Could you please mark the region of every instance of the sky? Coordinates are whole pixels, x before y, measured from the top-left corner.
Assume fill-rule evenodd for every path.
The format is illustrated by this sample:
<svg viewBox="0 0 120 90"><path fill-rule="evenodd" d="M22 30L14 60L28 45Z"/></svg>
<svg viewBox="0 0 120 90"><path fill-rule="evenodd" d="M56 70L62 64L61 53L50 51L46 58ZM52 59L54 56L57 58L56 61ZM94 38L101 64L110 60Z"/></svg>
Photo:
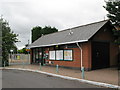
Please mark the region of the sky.
<svg viewBox="0 0 120 90"><path fill-rule="evenodd" d="M31 44L31 29L36 26L40 26L42 27L47 26L56 27L59 31L74 27L83 25L95 22L101 21L108 18L106 16L107 12L103 7L105 4L104 0L0 0L0 15L3 15L3 18L8 21L12 31L14 31L14 33L19 34L18 38L20 42L16 43L17 48L20 49L22 48L26 45L24 44L28 44L28 41L29 39Z"/></svg>

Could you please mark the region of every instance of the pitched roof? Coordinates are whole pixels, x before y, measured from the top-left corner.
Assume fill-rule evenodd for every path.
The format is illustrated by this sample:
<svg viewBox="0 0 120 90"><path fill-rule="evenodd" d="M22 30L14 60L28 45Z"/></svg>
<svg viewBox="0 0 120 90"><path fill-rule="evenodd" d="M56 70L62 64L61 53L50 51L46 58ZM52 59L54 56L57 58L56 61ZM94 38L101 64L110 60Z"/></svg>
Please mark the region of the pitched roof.
<svg viewBox="0 0 120 90"><path fill-rule="evenodd" d="M104 26L108 21L109 20L106 20L98 22L85 25L80 26L65 30L50 34L46 35L43 36L38 39L29 46L30 48L37 47L51 46L56 45L66 44L80 42L85 42L89 40L96 32L100 30L100 28Z"/></svg>

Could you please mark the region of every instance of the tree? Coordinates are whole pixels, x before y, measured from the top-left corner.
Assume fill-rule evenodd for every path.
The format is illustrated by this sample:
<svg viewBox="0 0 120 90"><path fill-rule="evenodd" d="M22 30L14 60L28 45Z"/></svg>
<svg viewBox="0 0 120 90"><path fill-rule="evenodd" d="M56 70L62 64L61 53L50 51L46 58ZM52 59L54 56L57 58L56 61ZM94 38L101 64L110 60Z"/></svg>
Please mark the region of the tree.
<svg viewBox="0 0 120 90"><path fill-rule="evenodd" d="M41 37L42 33L41 32L42 28L39 26L35 26L37 27L33 27L32 31L31 29L32 33L32 43L40 37Z"/></svg>
<svg viewBox="0 0 120 90"><path fill-rule="evenodd" d="M43 30L42 33L44 35L56 32L58 32L58 28L57 30L54 26L53 28L49 26L45 26L42 30Z"/></svg>
<svg viewBox="0 0 120 90"><path fill-rule="evenodd" d="M18 42L17 36L19 36L12 31L11 30L8 23L7 22L3 20L3 18L0 19L0 20L2 32L2 67L4 62L5 62L5 65L8 66L9 65L8 60L10 58L8 58L10 50L12 49L16 49L17 47L15 45L16 42Z"/></svg>
<svg viewBox="0 0 120 90"><path fill-rule="evenodd" d="M28 51L27 53L26 48L25 48L18 50L18 53L23 54L28 54Z"/></svg>
<svg viewBox="0 0 120 90"><path fill-rule="evenodd" d="M35 26L37 27L33 27L32 31L31 29L32 33L32 43L43 35L44 35L56 32L59 30L54 27L53 28L50 26L46 26L43 28L39 26Z"/></svg>
<svg viewBox="0 0 120 90"><path fill-rule="evenodd" d="M106 6L103 7L108 11L107 17L111 20L113 25L117 28L117 30L113 30L115 38L116 38L115 43L120 44L120 0L108 0L110 1L106 1Z"/></svg>

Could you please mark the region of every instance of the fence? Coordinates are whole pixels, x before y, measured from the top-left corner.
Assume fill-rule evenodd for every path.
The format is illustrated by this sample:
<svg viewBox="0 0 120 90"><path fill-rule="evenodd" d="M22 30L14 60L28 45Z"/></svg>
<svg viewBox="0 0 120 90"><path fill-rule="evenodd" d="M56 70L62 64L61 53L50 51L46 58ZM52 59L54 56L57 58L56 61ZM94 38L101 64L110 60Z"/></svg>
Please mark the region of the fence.
<svg viewBox="0 0 120 90"><path fill-rule="evenodd" d="M10 65L15 64L24 64L22 63L26 64L30 64L30 54L9 54L9 63Z"/></svg>

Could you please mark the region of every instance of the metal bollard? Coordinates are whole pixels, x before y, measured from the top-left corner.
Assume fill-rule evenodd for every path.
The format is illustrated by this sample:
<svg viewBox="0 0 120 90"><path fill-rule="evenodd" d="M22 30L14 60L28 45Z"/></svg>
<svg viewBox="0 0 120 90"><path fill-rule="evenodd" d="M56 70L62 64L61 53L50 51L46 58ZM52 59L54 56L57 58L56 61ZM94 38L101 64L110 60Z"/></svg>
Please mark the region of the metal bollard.
<svg viewBox="0 0 120 90"><path fill-rule="evenodd" d="M84 67L81 68L82 74L82 79L86 78L84 76Z"/></svg>
<svg viewBox="0 0 120 90"><path fill-rule="evenodd" d="M59 68L58 70L59 67L57 63L56 68L56 73L59 73Z"/></svg>
<svg viewBox="0 0 120 90"><path fill-rule="evenodd" d="M42 69L41 62L40 64L40 71Z"/></svg>

